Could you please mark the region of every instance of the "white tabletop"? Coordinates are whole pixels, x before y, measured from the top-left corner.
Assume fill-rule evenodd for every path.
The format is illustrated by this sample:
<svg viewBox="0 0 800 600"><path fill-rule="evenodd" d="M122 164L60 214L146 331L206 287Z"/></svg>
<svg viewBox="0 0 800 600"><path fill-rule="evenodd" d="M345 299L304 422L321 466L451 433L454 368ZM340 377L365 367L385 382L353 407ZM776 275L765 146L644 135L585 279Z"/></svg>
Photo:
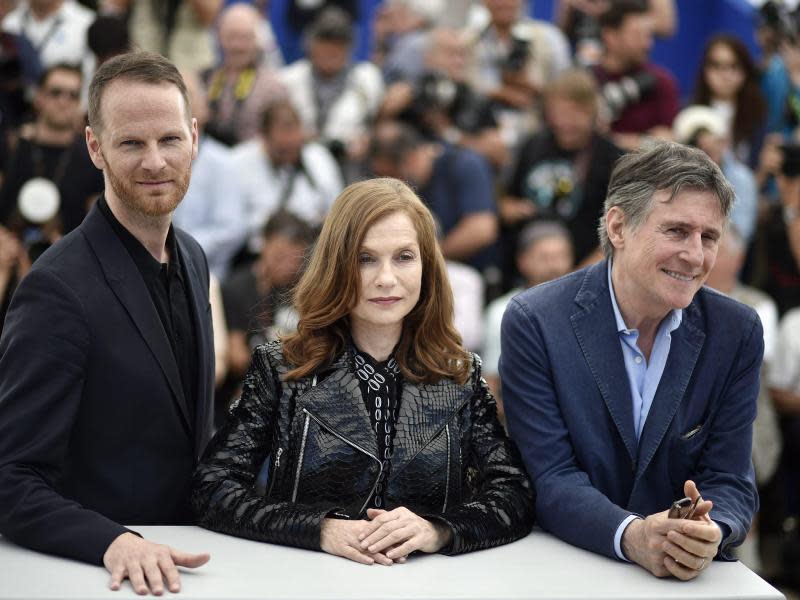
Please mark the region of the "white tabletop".
<svg viewBox="0 0 800 600"><path fill-rule="evenodd" d="M783 599L783 595L741 564L714 562L693 582L654 578L638 566L626 564L578 549L538 531L515 543L495 549L453 557L434 555L411 556L407 563L388 567L363 565L322 553L238 539L193 527L140 527L133 528L145 537L190 552L211 552L211 562L193 572L183 571L180 598L189 599L350 600L429 600L606 599ZM0 539L0 600L65 600L136 597L127 581L120 592L110 592L107 587L109 576L103 568L35 553Z"/></svg>

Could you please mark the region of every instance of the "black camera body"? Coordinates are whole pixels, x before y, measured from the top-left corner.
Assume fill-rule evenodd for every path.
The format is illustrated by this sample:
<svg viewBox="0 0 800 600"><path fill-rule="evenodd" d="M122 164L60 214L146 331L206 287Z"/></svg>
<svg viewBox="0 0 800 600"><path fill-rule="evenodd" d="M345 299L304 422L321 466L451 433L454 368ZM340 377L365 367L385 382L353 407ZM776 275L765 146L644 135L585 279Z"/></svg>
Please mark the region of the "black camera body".
<svg viewBox="0 0 800 600"><path fill-rule="evenodd" d="M800 7L790 12L782 3L771 0L763 4L759 12L765 26L777 33L780 38L795 42L798 40L798 35L800 32Z"/></svg>
<svg viewBox="0 0 800 600"><path fill-rule="evenodd" d="M448 112L455 102L458 90L457 84L445 75L433 71L424 73L419 79L414 90L414 107L419 113L424 113L426 109L434 108Z"/></svg>
<svg viewBox="0 0 800 600"><path fill-rule="evenodd" d="M657 85L657 79L655 75L647 71L641 71L632 75L624 77L616 81L609 81L602 88L601 93L610 113L612 122L617 120L625 109L649 96L655 89Z"/></svg>
<svg viewBox="0 0 800 600"><path fill-rule="evenodd" d="M783 153L782 174L788 177L796 177L800 176L800 143L793 143L791 144L783 144L780 148Z"/></svg>
<svg viewBox="0 0 800 600"><path fill-rule="evenodd" d="M514 73L519 73L524 69L526 64L529 59L531 52L531 45L529 40L517 35L512 35L511 48L504 61L502 66L502 70Z"/></svg>

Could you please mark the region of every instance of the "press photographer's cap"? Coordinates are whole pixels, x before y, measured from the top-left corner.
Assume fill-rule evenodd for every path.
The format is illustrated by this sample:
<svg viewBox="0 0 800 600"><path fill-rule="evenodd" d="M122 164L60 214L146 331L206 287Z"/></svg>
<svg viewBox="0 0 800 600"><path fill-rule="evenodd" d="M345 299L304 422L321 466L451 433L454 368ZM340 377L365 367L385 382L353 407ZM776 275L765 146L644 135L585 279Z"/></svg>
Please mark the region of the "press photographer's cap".
<svg viewBox="0 0 800 600"><path fill-rule="evenodd" d="M704 130L721 137L727 137L729 133L727 124L724 118L716 111L710 107L703 105L693 105L682 110L675 118L673 124L673 133L676 141L682 144L688 144L696 137L699 132Z"/></svg>

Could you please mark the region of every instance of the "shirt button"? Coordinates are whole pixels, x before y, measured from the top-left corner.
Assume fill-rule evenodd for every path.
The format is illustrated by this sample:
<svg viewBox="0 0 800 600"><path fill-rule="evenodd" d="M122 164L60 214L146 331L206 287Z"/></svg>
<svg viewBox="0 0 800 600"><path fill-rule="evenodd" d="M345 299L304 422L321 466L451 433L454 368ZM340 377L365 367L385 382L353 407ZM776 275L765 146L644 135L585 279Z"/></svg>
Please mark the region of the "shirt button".
<svg viewBox="0 0 800 600"><path fill-rule="evenodd" d="M642 360L642 357L640 356L636 356L634 359L635 363L637 364L641 364Z"/></svg>

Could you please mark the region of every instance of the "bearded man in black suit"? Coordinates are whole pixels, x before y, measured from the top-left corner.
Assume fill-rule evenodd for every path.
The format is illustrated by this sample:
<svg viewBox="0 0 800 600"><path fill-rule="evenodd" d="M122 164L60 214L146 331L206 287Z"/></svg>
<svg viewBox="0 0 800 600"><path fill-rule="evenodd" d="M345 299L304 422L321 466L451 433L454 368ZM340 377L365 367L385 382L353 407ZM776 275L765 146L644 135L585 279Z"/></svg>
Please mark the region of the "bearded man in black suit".
<svg viewBox="0 0 800 600"><path fill-rule="evenodd" d="M93 163L104 172L105 192L78 228L48 250L35 264L14 295L0 342L0 534L25 547L107 566L115 590L127 576L137 593L179 591L177 565L195 567L207 562L208 554L190 555L141 538L121 524L178 524L190 522L186 502L192 470L210 435L214 368L207 263L201 248L190 236L171 226L171 214L186 192L199 138L184 83L175 66L159 55L137 52L111 59L100 68L91 83L86 141Z"/></svg>

